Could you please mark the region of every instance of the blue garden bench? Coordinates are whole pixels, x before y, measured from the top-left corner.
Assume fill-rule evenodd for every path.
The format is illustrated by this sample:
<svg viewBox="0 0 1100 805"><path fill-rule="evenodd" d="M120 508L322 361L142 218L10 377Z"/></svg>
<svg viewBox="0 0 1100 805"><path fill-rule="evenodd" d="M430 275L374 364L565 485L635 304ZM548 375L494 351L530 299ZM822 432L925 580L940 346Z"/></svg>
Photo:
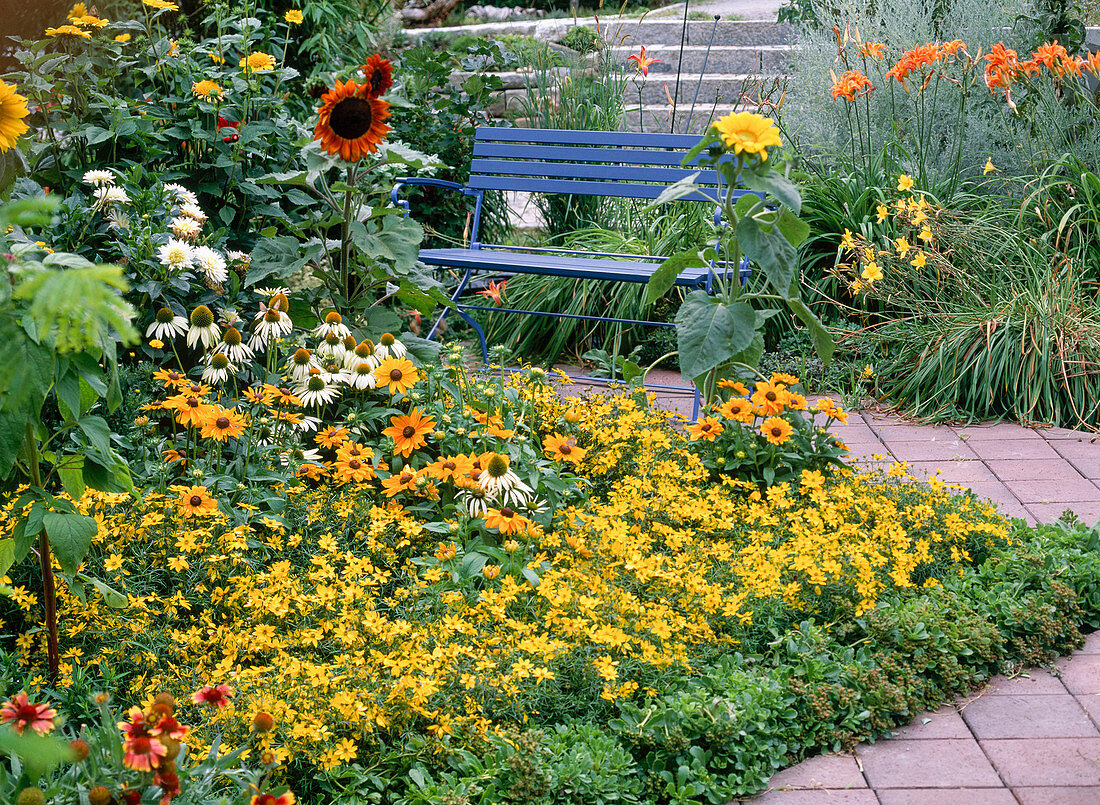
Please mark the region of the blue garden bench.
<svg viewBox="0 0 1100 805"><path fill-rule="evenodd" d="M481 310L634 325L672 327L671 323L471 305L459 302L477 273L530 274L614 282L646 283L662 262L662 255L639 259L637 255L567 250L549 247L520 247L479 242L479 227L485 191L515 191L655 200L667 186L700 170L681 165L688 151L700 141L697 135L653 133L631 133L491 127L476 128L470 175L466 186L433 178L401 177L391 194L391 201L409 211L409 203L398 198L405 185L426 185L451 189L475 198L468 248L421 249L418 259L430 266L463 272L452 298L458 313L477 331L484 360L489 360L484 330L466 311ZM711 290L712 272L704 267L684 269L675 281L676 286ZM710 169L699 171L698 184L716 189L720 174ZM429 331L428 338L434 337L449 309L442 314ZM749 266L740 266L740 277L743 282Z"/></svg>

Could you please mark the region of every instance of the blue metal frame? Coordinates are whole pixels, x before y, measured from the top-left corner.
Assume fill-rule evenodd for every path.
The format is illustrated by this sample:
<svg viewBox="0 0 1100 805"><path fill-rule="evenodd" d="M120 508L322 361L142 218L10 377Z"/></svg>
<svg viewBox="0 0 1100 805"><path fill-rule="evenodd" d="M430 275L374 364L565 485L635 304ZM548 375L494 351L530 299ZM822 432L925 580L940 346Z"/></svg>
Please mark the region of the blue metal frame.
<svg viewBox="0 0 1100 805"><path fill-rule="evenodd" d="M421 261L434 266L464 271L451 300L456 311L477 332L484 361L489 362L484 329L465 311L478 310L638 325L672 327L669 323L460 304L458 300L469 289L474 272L525 273L620 282L646 282L659 264L634 255L576 251L542 247L512 248L479 242L484 193L488 189L647 199L656 199L669 183L696 172L708 188L721 188L718 171L681 166L685 154L698 143L698 136L657 133L629 133L517 128L477 127L470 178L466 186L440 179L412 177L400 178L390 194L391 202L409 214L409 202L398 197L405 185L433 186L457 191L475 198L469 248L421 250ZM712 294L716 264L707 268L689 269L676 278L676 286L701 288ZM445 308L427 333L433 340L451 307ZM739 280L743 285L751 273L747 259L739 265ZM700 395L694 386L693 419L699 414ZM721 225L721 209L716 209L715 222ZM650 388L679 389L684 387L654 385ZM714 199L686 198L697 204ZM754 191L736 190L738 197ZM722 267L727 277L732 267Z"/></svg>

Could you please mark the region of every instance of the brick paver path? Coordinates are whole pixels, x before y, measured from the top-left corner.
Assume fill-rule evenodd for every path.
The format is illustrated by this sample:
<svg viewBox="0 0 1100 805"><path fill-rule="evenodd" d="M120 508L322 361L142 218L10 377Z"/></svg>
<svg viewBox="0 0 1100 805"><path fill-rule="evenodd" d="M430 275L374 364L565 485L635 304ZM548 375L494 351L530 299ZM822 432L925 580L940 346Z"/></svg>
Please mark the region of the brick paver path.
<svg viewBox="0 0 1100 805"><path fill-rule="evenodd" d="M996 677L984 691L917 717L910 726L900 729L892 738L858 746L853 753L817 756L773 776L767 792L743 801L747 805L1083 805L1100 804L1100 634L1093 632L1080 652L1057 663L1057 673L1036 670L1016 678Z"/></svg>
<svg viewBox="0 0 1100 805"><path fill-rule="evenodd" d="M860 745L850 754L813 757L772 777L768 792L743 801L748 805L1100 805L1100 634L1092 633L1082 651L1057 663L1058 674L1038 669L1015 679L997 678L982 692L921 716L890 738ZM1009 423L958 426L914 424L892 415L866 411L851 413L848 423L832 429L845 441L858 464L886 469L903 460L912 476L926 477L936 472L942 481L963 485L998 504L1002 513L1034 523L1054 521L1068 508L1090 526L1100 520L1100 436L1061 429L1030 429ZM690 393L659 393L659 406L689 416L691 409ZM675 373L651 373L652 383L682 384Z"/></svg>

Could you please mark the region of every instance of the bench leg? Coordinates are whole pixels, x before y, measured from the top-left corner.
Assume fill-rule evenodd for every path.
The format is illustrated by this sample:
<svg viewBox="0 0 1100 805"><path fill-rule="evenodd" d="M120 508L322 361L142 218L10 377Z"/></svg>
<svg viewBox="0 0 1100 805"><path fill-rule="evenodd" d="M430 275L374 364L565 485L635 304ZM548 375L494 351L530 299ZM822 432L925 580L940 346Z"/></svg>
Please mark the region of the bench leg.
<svg viewBox="0 0 1100 805"><path fill-rule="evenodd" d="M459 315L473 327L478 336L484 362L488 364L488 357L486 337L483 329L477 322L460 308L456 308ZM472 269L466 269L464 274L451 298L455 304L469 285L472 274ZM430 329L427 335L427 340L434 339L443 321L451 309L445 308Z"/></svg>

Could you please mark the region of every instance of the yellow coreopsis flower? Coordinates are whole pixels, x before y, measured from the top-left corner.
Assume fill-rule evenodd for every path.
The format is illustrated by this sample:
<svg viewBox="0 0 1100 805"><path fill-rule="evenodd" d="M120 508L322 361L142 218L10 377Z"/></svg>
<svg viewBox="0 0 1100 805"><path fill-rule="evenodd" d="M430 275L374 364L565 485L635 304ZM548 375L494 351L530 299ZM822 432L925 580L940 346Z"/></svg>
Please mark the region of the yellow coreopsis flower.
<svg viewBox="0 0 1100 805"><path fill-rule="evenodd" d="M284 17L285 21L289 24L295 25L303 23L303 15L301 11L296 9L292 9L287 11Z"/></svg>

